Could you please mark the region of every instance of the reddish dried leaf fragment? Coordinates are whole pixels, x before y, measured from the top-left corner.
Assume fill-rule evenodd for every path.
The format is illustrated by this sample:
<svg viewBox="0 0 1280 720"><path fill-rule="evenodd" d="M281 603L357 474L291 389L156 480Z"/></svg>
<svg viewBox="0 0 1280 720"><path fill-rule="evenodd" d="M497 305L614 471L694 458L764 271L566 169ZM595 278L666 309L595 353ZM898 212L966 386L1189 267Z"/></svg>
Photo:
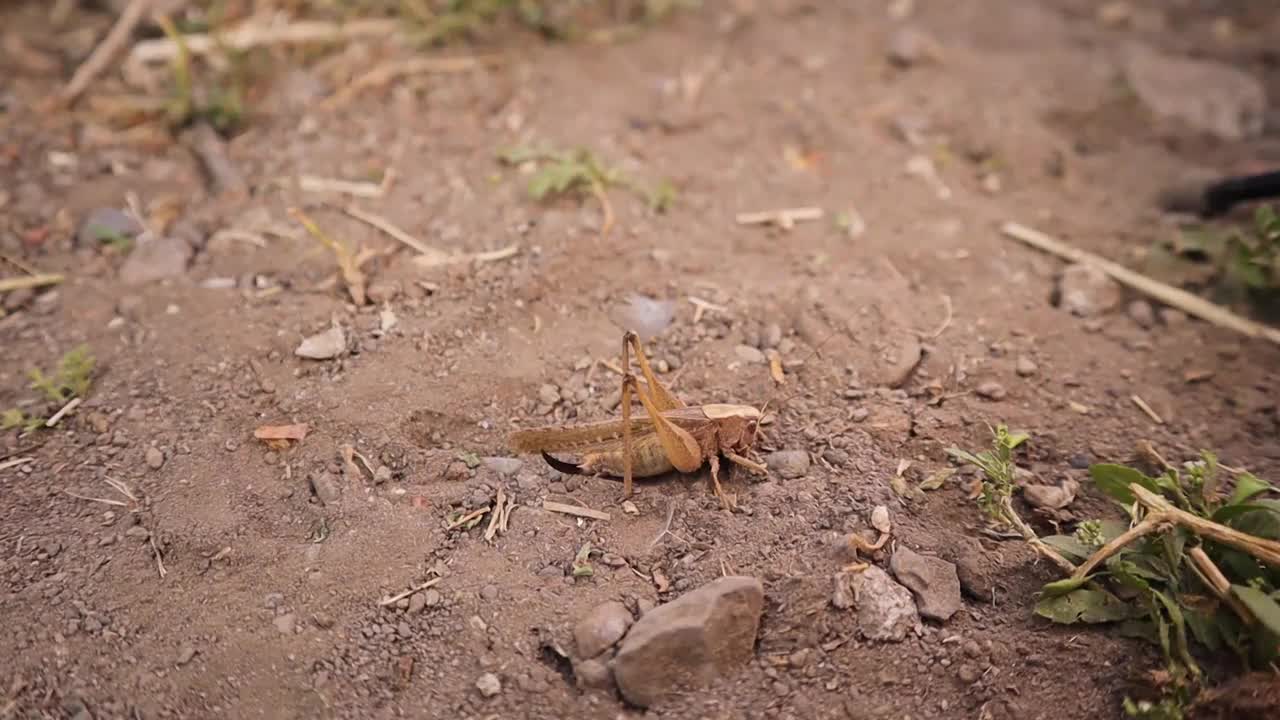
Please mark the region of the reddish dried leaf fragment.
<svg viewBox="0 0 1280 720"><path fill-rule="evenodd" d="M300 441L304 439L309 429L308 424L299 424L270 426L260 426L254 430L254 437L274 444L269 441Z"/></svg>

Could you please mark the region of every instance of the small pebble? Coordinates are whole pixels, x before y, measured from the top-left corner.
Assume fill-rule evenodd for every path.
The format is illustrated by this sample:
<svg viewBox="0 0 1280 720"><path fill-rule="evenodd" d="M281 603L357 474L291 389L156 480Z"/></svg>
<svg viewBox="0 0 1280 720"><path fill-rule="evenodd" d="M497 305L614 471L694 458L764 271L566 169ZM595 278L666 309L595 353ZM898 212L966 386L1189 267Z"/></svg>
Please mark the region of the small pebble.
<svg viewBox="0 0 1280 720"><path fill-rule="evenodd" d="M498 695L502 689L500 680L494 673L485 673L477 679L475 685L481 695L487 698Z"/></svg>
<svg viewBox="0 0 1280 720"><path fill-rule="evenodd" d="M1032 376L1038 372L1038 365L1030 358L1026 356L1019 356L1016 362L1015 370L1018 375L1024 377Z"/></svg>
<svg viewBox="0 0 1280 720"><path fill-rule="evenodd" d="M197 649L191 645L185 645L180 650L177 659L177 665L182 666L188 664L194 658L197 653Z"/></svg>
<svg viewBox="0 0 1280 720"><path fill-rule="evenodd" d="M490 584L491 585L486 585L481 589L480 594L481 598L487 601L493 601L498 599L499 595L499 591L497 587Z"/></svg>
<svg viewBox="0 0 1280 720"><path fill-rule="evenodd" d="M273 622L276 630L282 634L294 634L296 627L296 615L293 613L286 613L275 618Z"/></svg>
<svg viewBox="0 0 1280 720"><path fill-rule="evenodd" d="M1150 329L1155 323L1155 314L1149 302L1139 299L1131 302L1127 308L1129 317L1140 327L1144 329Z"/></svg>
<svg viewBox="0 0 1280 720"><path fill-rule="evenodd" d="M152 446L147 448L145 455L145 461L148 467L154 470L158 470L163 466L165 459L163 452L158 448Z"/></svg>
<svg viewBox="0 0 1280 720"><path fill-rule="evenodd" d="M740 361L749 364L764 364L766 361L766 357L762 351L757 348L746 344L736 345L734 350L735 354Z"/></svg>
<svg viewBox="0 0 1280 720"><path fill-rule="evenodd" d="M976 394L980 397L991 400L1000 400L1006 397L1007 393L1004 387L996 381L988 381L979 385L976 389Z"/></svg>

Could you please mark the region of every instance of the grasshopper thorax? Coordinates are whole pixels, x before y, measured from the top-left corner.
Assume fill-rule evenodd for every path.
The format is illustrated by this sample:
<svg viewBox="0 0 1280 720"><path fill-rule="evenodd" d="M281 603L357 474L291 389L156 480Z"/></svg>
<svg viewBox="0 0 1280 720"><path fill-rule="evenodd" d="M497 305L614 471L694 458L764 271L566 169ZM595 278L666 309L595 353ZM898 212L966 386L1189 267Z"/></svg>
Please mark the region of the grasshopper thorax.
<svg viewBox="0 0 1280 720"><path fill-rule="evenodd" d="M761 412L754 406L730 404L708 404L700 407L708 419L715 421L717 428L716 433L721 451L742 452L748 451L755 442L757 427L761 418Z"/></svg>

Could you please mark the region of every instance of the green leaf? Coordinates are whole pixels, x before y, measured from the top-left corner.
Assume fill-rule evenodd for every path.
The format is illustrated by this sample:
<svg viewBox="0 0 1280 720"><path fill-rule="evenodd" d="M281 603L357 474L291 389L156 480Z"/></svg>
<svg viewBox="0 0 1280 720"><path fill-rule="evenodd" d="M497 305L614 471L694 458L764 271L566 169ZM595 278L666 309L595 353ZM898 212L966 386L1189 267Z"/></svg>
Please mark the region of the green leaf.
<svg viewBox="0 0 1280 720"><path fill-rule="evenodd" d="M953 468L943 468L922 481L917 487L923 491L930 491L940 489L950 477L954 476L957 471Z"/></svg>
<svg viewBox="0 0 1280 720"><path fill-rule="evenodd" d="M1269 540L1280 540L1280 510L1276 510L1276 501L1259 500L1252 504L1263 506L1258 510L1241 514L1228 523L1230 527L1245 533Z"/></svg>
<svg viewBox="0 0 1280 720"><path fill-rule="evenodd" d="M1041 591L1044 597L1053 597L1067 594L1081 587L1091 580L1090 575L1078 578L1067 578L1045 584Z"/></svg>
<svg viewBox="0 0 1280 720"><path fill-rule="evenodd" d="M1216 522L1229 524L1229 521L1243 514L1262 510L1276 513L1280 513L1280 500L1263 499L1237 504L1226 505L1214 512L1210 518Z"/></svg>
<svg viewBox="0 0 1280 720"><path fill-rule="evenodd" d="M1274 489L1270 484L1248 473L1243 473L1237 477L1237 485L1227 505L1236 505L1244 502L1257 495Z"/></svg>
<svg viewBox="0 0 1280 720"><path fill-rule="evenodd" d="M1123 505L1128 506L1133 504L1136 499L1130 488L1131 484L1135 483L1155 493L1160 493L1160 489L1155 480L1146 476L1136 469L1121 465L1111 464L1095 464L1090 467L1090 474L1099 490Z"/></svg>
<svg viewBox="0 0 1280 720"><path fill-rule="evenodd" d="M1186 626L1180 606L1176 603L1163 592L1156 591L1154 595L1163 605L1173 625L1175 632L1174 640L1176 641L1178 654L1181 661L1196 675L1200 675L1200 669L1191 656L1187 640Z"/></svg>
<svg viewBox="0 0 1280 720"><path fill-rule="evenodd" d="M1073 624L1078 622L1093 623L1106 623L1124 619L1132 614L1131 608L1110 593L1100 590L1080 588L1061 595L1041 598L1037 603L1035 609L1036 614L1061 624Z"/></svg>
<svg viewBox="0 0 1280 720"><path fill-rule="evenodd" d="M1246 585L1231 584L1231 593L1245 605L1261 624L1273 633L1280 634L1280 605L1270 596L1258 589Z"/></svg>
<svg viewBox="0 0 1280 720"><path fill-rule="evenodd" d="M1120 520L1111 520L1109 519L1100 521L1100 532L1102 537L1103 543L1109 542L1122 535L1130 529L1130 523Z"/></svg>
<svg viewBox="0 0 1280 720"><path fill-rule="evenodd" d="M1212 652L1217 652L1222 648L1223 642L1222 630L1211 615L1197 611L1187 610L1185 614L1186 623L1192 634L1199 643Z"/></svg>
<svg viewBox="0 0 1280 720"><path fill-rule="evenodd" d="M1041 538L1043 542L1071 559L1084 560L1091 556L1093 551L1082 542L1073 536L1067 535L1054 535Z"/></svg>

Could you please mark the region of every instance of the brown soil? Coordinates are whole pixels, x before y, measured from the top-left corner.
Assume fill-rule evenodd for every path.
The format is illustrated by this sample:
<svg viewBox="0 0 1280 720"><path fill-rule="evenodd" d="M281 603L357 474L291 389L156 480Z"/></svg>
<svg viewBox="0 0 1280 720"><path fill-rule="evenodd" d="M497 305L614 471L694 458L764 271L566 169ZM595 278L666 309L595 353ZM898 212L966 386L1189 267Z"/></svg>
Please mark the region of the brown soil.
<svg viewBox="0 0 1280 720"><path fill-rule="evenodd" d="M1084 475L1088 461L1131 462L1144 439L1178 462L1206 447L1266 477L1277 468L1276 349L1193 320L1141 327L1121 307L1096 321L1079 320L1051 304L1059 263L1000 236L998 223L1014 219L1121 262L1175 231L1151 203L1157 189L1195 164L1227 170L1280 157L1280 135L1228 146L1150 121L1115 82L1120 48L1132 41L1241 63L1280 90L1268 3L1228 3L1241 19L1231 40L1215 39L1202 3L1133 3L1164 26L1102 27L1084 0L968 0L922 5L909 23L939 40L944 58L899 71L884 60L892 23L879 3L758 2L753 19L729 29L719 3L614 45L526 46L503 68L421 80L417 90L371 91L337 112L313 111L315 75L283 69L228 155L257 190L247 202L214 199L187 147L93 146L68 115L39 120L34 103L66 78L6 61L0 163L4 253L69 279L0 321L0 408L27 397L24 371L88 342L99 363L90 397L56 429L6 438L2 454L34 460L0 472L0 717L639 717L613 695L576 689L544 641L568 644L571 622L605 599L660 602L728 571L762 577L768 597L756 662L702 693L675 695L647 712L659 718L1112 718L1157 657L1149 647L1099 630L1052 626L1031 614L1035 591L1056 572L1017 543L987 537L961 476L919 497L897 497L889 483L903 459L912 484L947 466L946 447L982 448L1001 421L1033 435L1024 464L1046 482ZM620 510L618 483L560 476L534 456L511 478L459 458L503 455L510 428L614 413L619 378L590 360L617 358L619 307L632 292L674 302L675 322L646 346L687 401L764 404L779 411L765 449L806 449L815 460L801 479L730 477L742 513L724 514L704 478L666 477L640 484L635 517ZM969 597L959 615L897 645L859 641L852 615L829 606L833 534L864 529L875 504L890 506L896 543L966 563L995 587L994 604ZM335 271L331 256L307 236L204 242L213 231L269 220L297 230L286 209L317 197L270 181L300 173L358 179L394 166L396 178L386 196L357 203L439 248L472 252L521 245L508 260L421 271L404 251L366 265L379 304L356 309L339 288L317 287ZM647 182L669 177L681 188L677 204L660 215L623 190L610 193L619 222L604 240L594 202L531 202L522 177L496 164L495 150L529 140L588 147ZM130 189L145 203L176 194L199 250L183 276L133 288L118 279L119 255L74 245L72 231L88 209L119 206ZM893 120L927 120L929 140L948 139L938 170L954 195L944 200L904 168L914 151L893 132ZM499 487L518 504L505 535L446 529L451 510L485 503ZM799 205L826 207L828 217L784 231L734 224L735 213ZM736 346L756 341L776 323L791 377L775 389L765 365L744 363ZM293 349L337 319L356 347L339 361L301 360ZM54 46L36 3L5 3L0 20L38 48ZM329 209L310 210L332 235L399 251L383 234ZM303 443L278 451L253 438L254 427L294 422L311 426ZM378 600L438 576L429 606L414 613ZM584 521L540 510L543 498L608 510L610 522ZM342 472L344 444L393 474L382 482ZM881 385L919 336L924 358L900 389ZM585 542L611 555L583 579L564 575ZM686 107L671 82L709 67L696 107ZM854 239L834 228L831 215L852 206L866 219L867 233ZM144 503L137 511L71 496L121 499L105 480L123 481ZM313 496L308 479L327 473L340 484L342 499L326 506ZM483 699L474 683L486 671L502 679L502 693ZM1107 508L1090 489L1071 511L1084 518ZM984 191L978 158L999 167L1000 191ZM792 168L783 147L817 153L816 167ZM1165 420L1158 426L1130 400L1139 395ZM237 290L205 286L216 277L248 281ZM991 381L1004 387L1002 400L974 392ZM722 306L695 319L694 297ZM1034 360L1036 374L1015 373L1019 356ZM399 323L380 330L383 306Z"/></svg>

